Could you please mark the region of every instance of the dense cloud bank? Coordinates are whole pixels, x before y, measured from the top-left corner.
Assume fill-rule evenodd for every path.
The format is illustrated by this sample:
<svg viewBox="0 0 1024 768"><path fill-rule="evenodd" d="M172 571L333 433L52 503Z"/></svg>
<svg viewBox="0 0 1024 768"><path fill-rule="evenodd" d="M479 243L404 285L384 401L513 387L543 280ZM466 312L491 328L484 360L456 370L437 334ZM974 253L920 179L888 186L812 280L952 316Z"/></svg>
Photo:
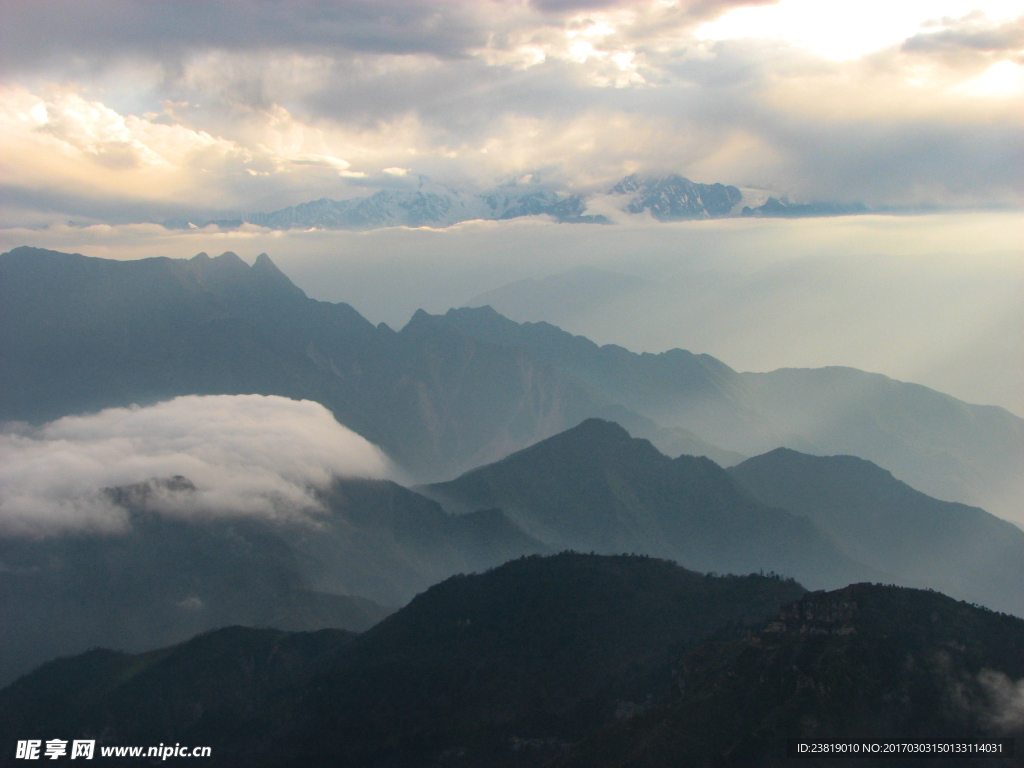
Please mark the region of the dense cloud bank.
<svg viewBox="0 0 1024 768"><path fill-rule="evenodd" d="M256 516L266 518L301 518L320 509L314 490L326 487L334 476L382 478L389 474L389 462L378 448L335 421L330 412L318 403L263 395L184 396L152 406L108 409L92 415L66 417L36 429L10 424L0 436L0 535L42 535L85 530L115 532L128 525L127 514L107 489L145 483L135 496L148 510L172 516ZM180 476L188 481L166 482Z"/></svg>

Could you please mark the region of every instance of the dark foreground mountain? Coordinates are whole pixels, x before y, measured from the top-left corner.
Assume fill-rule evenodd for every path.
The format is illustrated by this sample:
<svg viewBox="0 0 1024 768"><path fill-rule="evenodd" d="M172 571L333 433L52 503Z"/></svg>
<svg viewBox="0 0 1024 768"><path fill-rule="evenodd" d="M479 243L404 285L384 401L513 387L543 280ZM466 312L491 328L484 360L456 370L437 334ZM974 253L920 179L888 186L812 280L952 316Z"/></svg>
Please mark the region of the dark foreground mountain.
<svg viewBox="0 0 1024 768"><path fill-rule="evenodd" d="M684 455L671 460L645 440L633 438L619 425L594 418L488 466L475 469L452 481L422 489L456 512L500 507L522 529L555 548L572 548L605 554L634 552L669 558L701 572L740 573L774 570L814 587L834 587L869 578L879 578L881 572L856 563L805 518L759 503L739 486L727 472L707 458Z"/></svg>
<svg viewBox="0 0 1024 768"><path fill-rule="evenodd" d="M1024 617L1024 531L980 509L934 499L893 478L892 474L865 460L850 456L817 457L781 448L732 467L728 472L764 503L784 508L809 518L850 556L865 564L891 574L903 585L932 587L952 596Z"/></svg>
<svg viewBox="0 0 1024 768"><path fill-rule="evenodd" d="M796 583L758 576L709 578L651 558L564 555L515 561L484 575L452 577L362 635L326 630L312 634L232 628L204 635L178 646L135 656L99 650L48 664L0 692L0 765L14 765L14 739L97 739L97 746L160 744L209 745L211 765L264 766L781 766L787 738L910 741L1020 737L1023 723L1013 697L1024 670L1024 621L978 609L936 593L861 584L831 593L805 593ZM922 765L962 765L971 763L934 761Z"/></svg>
<svg viewBox="0 0 1024 768"><path fill-rule="evenodd" d="M859 742L874 740L898 743L969 742L1014 737L1018 750L1024 730L1020 685L1024 675L1024 621L956 602L939 593L863 584L828 593L810 593L754 632L727 633L696 650L676 655L671 665L677 687L671 696L637 717L609 726L579 745L557 765L596 768L684 765L746 768L795 764L786 758L786 739ZM1022 765L1018 751L1016 759L798 760L799 765Z"/></svg>
<svg viewBox="0 0 1024 768"><path fill-rule="evenodd" d="M546 323L517 323L485 308L451 310L442 316L417 315L411 324L445 326L482 342L520 349L612 401L665 427L685 428L721 449L752 457L781 446L819 455L848 454L863 457L893 472L898 478L937 498L971 504L1011 519L1017 519L1024 494L1024 420L998 407L971 405L930 389L850 368L784 369L766 373L738 373L712 356L675 349L659 354L637 354L615 345L601 346Z"/></svg>
<svg viewBox="0 0 1024 768"><path fill-rule="evenodd" d="M191 519L169 517L146 508L147 485L111 490L114 501L130 511L130 524L125 532L102 534L69 534L39 539L0 538L0 684L44 661L99 645L136 652L180 641L204 631L234 624L302 631L330 627L361 631L376 623L398 605L453 573L483 570L524 554L547 550L517 529L500 512L490 511L455 518L444 513L436 503L387 481L337 481L324 499L326 511L313 517L273 522L237 516L217 519L198 510ZM169 484L184 494L191 485L180 477Z"/></svg>
<svg viewBox="0 0 1024 768"><path fill-rule="evenodd" d="M517 560L481 576L456 576L426 591L391 617L359 637L329 629L308 635L236 628L211 633L175 647L136 656L99 650L45 665L0 693L0 764L11 764L14 738L95 738L102 744L210 744L216 765L535 765L611 721L640 710L672 688L667 661L678 649L691 648L728 624L759 621L804 592L796 583L768 577L704 577L664 561L635 557L561 556Z"/></svg>

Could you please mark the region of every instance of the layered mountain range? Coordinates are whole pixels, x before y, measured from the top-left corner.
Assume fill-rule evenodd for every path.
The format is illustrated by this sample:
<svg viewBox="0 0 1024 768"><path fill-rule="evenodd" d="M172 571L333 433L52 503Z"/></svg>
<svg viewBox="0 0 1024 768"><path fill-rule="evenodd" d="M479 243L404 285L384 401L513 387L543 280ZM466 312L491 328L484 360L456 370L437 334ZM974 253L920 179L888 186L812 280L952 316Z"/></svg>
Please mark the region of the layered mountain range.
<svg viewBox="0 0 1024 768"><path fill-rule="evenodd" d="M795 577L809 589L833 588L862 580L941 590L947 594L1024 616L1024 531L976 507L937 500L911 488L871 462L851 456L814 456L780 448L724 470L708 458L683 455L673 459L658 452L649 441L632 437L618 424L593 419L490 465L474 469L453 480L418 488L454 514L499 508L513 523L550 547L602 553L634 552L668 558L701 572L747 573L772 571Z"/></svg>
<svg viewBox="0 0 1024 768"><path fill-rule="evenodd" d="M625 178L606 191L587 194L563 190L542 183L510 183L487 192L479 193L453 188L421 176L416 188L386 189L367 196L337 200L324 198L269 212L242 214L236 217L194 221L182 219L164 222L169 228L193 228L212 224L228 229L248 223L272 229L373 229L395 226L422 227L444 227L473 219L500 220L539 215L548 216L560 222L609 224L611 219L600 213L587 212L590 202L599 198L616 210L631 214L647 214L661 222L725 217L734 215L768 217L830 216L867 212L862 205L792 204L774 197L744 201L744 195L737 187L693 182L678 175L642 178L634 174Z"/></svg>
<svg viewBox="0 0 1024 768"><path fill-rule="evenodd" d="M931 496L971 504L1013 519L1018 517L1024 492L1024 420L998 407L971 405L928 388L851 368L783 369L766 373L739 373L712 356L674 349L658 354L634 353L616 345L600 346L582 336L575 336L547 323L516 323L486 307L454 309L441 316L415 315L409 326L447 327L473 339L523 351L601 397L656 423L659 429L640 431L624 419L619 422L638 436L647 437L667 454L698 453L727 464L783 446L814 455L847 454L867 459L893 472L897 477ZM710 447L693 445L694 435Z"/></svg>
<svg viewBox="0 0 1024 768"><path fill-rule="evenodd" d="M609 555L626 552L669 558L693 570L722 573L782 573L811 588L833 588L860 581L878 581L932 589L1024 616L1024 532L982 510L932 499L902 484L882 469L855 457L816 457L780 449L726 471L707 458L682 455L673 460L613 422L590 419L567 431L450 481L410 490L386 480L337 480L320 495L325 511L311 519L270 520L198 513L187 519L163 513L147 501L158 490L165 508L176 509L174 496L194 490L186 477L108 489L109 500L128 511L128 528L122 532L82 532L33 538L0 536L0 683L48 659L103 644L134 652L185 639L198 632L234 623L288 629L342 628L360 630L431 585L457 573L484 570L517 557L569 549Z"/></svg>
<svg viewBox="0 0 1024 768"><path fill-rule="evenodd" d="M189 508L202 498L188 476L154 477L98 489L102 503L124 515L119 529L0 530L0 685L15 681L0 692L0 765L15 764L15 740L96 739L98 763L124 762L103 752L111 745L208 744L214 765L661 766L776 766L784 762L786 739L968 740L1024 737L1020 703L1024 633L1024 617L1024 530L991 514L1019 506L1024 460L1024 422L1001 409L971 405L916 385L844 368L742 374L712 357L676 349L656 356L596 344L543 323L516 324L488 308L417 314L401 331L368 323L350 305L311 301L262 254L251 267L233 254L119 262L21 247L0 257L0 421L17 421L14 443L54 418L190 395L274 395L320 402L341 422L386 450L406 482L334 477L310 491L311 512L260 517L245 509Z"/></svg>
<svg viewBox="0 0 1024 768"><path fill-rule="evenodd" d="M189 518L165 514L146 500L159 490L165 503L194 489L188 478L178 477L106 490L110 500L128 512L128 526L122 532L86 532L38 537L0 536L0 685L48 659L102 645L136 652L184 640L200 632L234 624L309 631L326 627L363 631L425 589L455 573L484 570L519 556L551 551L494 510L453 517L434 502L389 481L336 480L322 496L325 511L314 519L270 521L227 515L199 514Z"/></svg>
<svg viewBox="0 0 1024 768"><path fill-rule="evenodd" d="M766 373L739 373L713 357L676 349L657 355L598 345L544 323L514 323L487 308L452 310L440 317L418 312L401 331L369 323L350 306L310 300L262 253L251 267L230 252L215 258L114 261L21 247L0 257L0 419L38 422L108 407L150 403L185 394L272 394L324 403L339 421L380 446L419 483L448 479L595 417L613 420L670 455L705 455L727 464L780 447L816 454L851 454L874 462L930 496L977 506L1013 519L1024 496L1024 421L999 407L971 405L927 388L848 368L787 369Z"/></svg>
<svg viewBox="0 0 1024 768"><path fill-rule="evenodd" d="M783 573L812 588L835 587L862 580L885 580L890 574L866 567L850 558L805 518L762 503L744 491L728 473L708 458L683 455L671 460L645 440L632 437L618 425L594 418L493 464L473 470L456 479L419 489L456 513L492 508L500 509L522 529L555 548L605 553L634 552L668 558L702 572L746 573L764 571Z"/></svg>
<svg viewBox="0 0 1024 768"><path fill-rule="evenodd" d="M323 402L339 420L383 448L420 487L409 489L388 481L338 480L319 495L325 512L315 525L200 515L195 521L166 518L147 507L146 493L187 493L190 478L160 478L104 491L127 514L127 532L0 538L0 678L9 679L48 658L102 644L136 652L230 623L298 629L332 626L360 630L422 590L455 573L486 569L519 556L570 549L608 554L631 552L669 558L695 570L723 573L778 572L818 589L869 580L943 590L954 597L1023 615L1024 531L978 508L1009 509L1020 498L1022 421L998 408L972 406L931 390L846 368L742 375L710 356L674 350L656 356L593 343L545 324L516 324L485 308L433 316L419 312L402 331L370 324L348 305L311 301L262 254L250 268L235 255L123 262L24 248L0 256L0 420L36 423L113 406L144 405L181 395L264 394Z"/></svg>
<svg viewBox="0 0 1024 768"><path fill-rule="evenodd" d="M1024 735L1024 723L1012 699L1017 680L1024 676L1024 621L965 605L937 593L862 584L827 593L807 593L793 581L761 576L707 577L652 558L564 554L517 560L482 575L456 576L419 595L409 605L362 634L330 629L308 634L231 627L137 656L102 649L49 663L0 692L0 765L16 765L14 739L95 739L97 764L124 762L103 752L109 745L209 745L212 765L285 766L776 766L785 764L786 739L901 742L987 742ZM1020 764L1012 759L979 762L983 765ZM924 758L916 765L949 764ZM889 764L869 757L865 765ZM833 765L812 758L807 765Z"/></svg>

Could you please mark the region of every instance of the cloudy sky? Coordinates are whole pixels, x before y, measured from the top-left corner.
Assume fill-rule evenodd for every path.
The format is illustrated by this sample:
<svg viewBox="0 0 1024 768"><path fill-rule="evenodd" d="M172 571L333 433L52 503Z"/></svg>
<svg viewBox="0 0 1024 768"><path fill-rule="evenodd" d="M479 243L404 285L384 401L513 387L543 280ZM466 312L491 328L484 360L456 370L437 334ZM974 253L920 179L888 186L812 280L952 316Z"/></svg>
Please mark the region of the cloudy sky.
<svg viewBox="0 0 1024 768"><path fill-rule="evenodd" d="M1024 16L1016 0L778 0L635 0L534 0L263 1L1 0L0 10L0 182L5 226L77 219L113 223L163 218L195 210L269 210L323 196L349 197L426 174L442 182L480 188L530 173L570 187L596 190L632 171L678 172L698 181L771 189L799 200L862 201L872 205L1020 206L1024 198Z"/></svg>

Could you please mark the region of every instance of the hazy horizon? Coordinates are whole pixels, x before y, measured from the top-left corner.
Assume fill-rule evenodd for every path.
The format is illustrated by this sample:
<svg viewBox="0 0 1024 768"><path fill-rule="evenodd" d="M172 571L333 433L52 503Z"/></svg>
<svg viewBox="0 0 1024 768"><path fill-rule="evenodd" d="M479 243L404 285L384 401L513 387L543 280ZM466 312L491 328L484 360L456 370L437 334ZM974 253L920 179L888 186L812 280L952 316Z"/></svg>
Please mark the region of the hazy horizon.
<svg viewBox="0 0 1024 768"><path fill-rule="evenodd" d="M851 366L928 386L972 403L998 405L1024 417L1024 260L1016 233L1024 229L1024 214L1005 212L797 219L728 220L669 223L646 222L609 225L557 224L538 219L468 222L444 229L393 228L364 232L236 230L171 231L155 225L92 226L0 231L0 248L6 250L24 244L117 259L163 256L188 259L203 250L215 255L230 249L250 263L263 251L311 298L350 304L371 321L401 328L417 308L440 314L453 307L487 303L516 321L547 321L602 344L615 343L638 352L660 352L675 347L713 355L737 370L769 370L782 367Z"/></svg>

